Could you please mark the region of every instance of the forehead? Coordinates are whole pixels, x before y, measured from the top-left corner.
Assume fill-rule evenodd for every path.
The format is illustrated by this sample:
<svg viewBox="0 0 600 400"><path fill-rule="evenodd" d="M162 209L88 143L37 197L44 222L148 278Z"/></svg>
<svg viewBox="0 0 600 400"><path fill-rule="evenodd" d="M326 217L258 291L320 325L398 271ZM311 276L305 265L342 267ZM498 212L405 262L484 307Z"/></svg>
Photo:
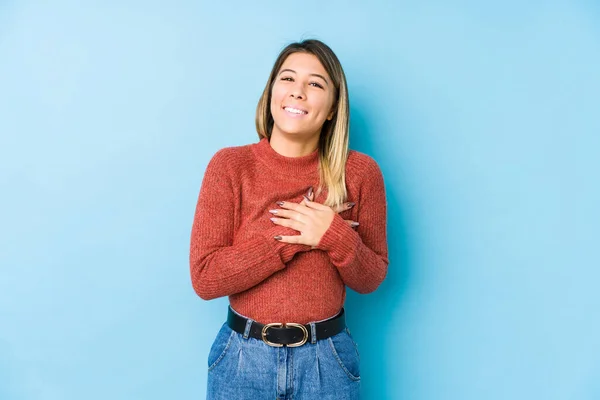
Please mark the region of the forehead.
<svg viewBox="0 0 600 400"><path fill-rule="evenodd" d="M325 69L317 57L313 54L296 52L288 56L285 60L280 69L280 71L284 69L290 69L294 70L297 74L319 74L324 76L329 77Z"/></svg>

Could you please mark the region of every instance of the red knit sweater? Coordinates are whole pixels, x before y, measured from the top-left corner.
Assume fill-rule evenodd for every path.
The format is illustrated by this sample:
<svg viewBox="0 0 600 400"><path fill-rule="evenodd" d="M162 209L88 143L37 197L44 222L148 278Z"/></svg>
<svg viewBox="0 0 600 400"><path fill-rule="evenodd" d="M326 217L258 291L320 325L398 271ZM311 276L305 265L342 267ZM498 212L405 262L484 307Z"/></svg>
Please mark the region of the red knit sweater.
<svg viewBox="0 0 600 400"><path fill-rule="evenodd" d="M277 201L301 202L309 187L318 188L318 151L302 157L285 157L274 151L266 138L258 143L221 149L212 158L207 166L199 194L191 235L190 267L192 284L198 295L205 300L228 296L231 306L240 313L262 323L279 322L305 323L326 319L338 313L345 301L345 285L362 294L374 291L385 278L389 261L386 236L386 202L383 176L376 162L365 154L351 150L346 167L347 200L357 203L353 208L337 214L316 248L311 250L310 246L280 242L273 238L277 235L294 235L300 233L290 228L275 225L270 219L269 209L279 209ZM361 223L357 228L350 227L343 219L350 219ZM326 188L314 201L323 203L327 195Z"/></svg>

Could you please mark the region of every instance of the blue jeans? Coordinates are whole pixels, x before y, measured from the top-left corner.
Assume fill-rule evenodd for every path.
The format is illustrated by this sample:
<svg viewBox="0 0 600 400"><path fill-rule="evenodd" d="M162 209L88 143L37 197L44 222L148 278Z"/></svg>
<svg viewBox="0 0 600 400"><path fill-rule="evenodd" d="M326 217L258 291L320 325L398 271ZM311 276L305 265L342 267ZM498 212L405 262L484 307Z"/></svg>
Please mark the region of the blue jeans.
<svg viewBox="0 0 600 400"><path fill-rule="evenodd" d="M342 400L355 400L360 398L360 361L358 348L348 329L328 338L315 340L298 347L272 347L260 340L248 336L249 325L244 335L234 331L224 322L217 334L209 353L208 364L207 400L325 400L329 399Z"/></svg>

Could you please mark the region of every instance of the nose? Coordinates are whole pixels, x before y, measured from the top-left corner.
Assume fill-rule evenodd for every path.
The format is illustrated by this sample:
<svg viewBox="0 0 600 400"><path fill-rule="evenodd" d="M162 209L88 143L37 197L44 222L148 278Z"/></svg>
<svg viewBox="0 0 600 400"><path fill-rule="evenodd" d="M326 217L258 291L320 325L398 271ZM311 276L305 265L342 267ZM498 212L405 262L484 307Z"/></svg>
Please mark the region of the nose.
<svg viewBox="0 0 600 400"><path fill-rule="evenodd" d="M305 98L305 94L303 89L303 85L299 82L298 82L291 88L290 93L290 97L298 99L303 99Z"/></svg>

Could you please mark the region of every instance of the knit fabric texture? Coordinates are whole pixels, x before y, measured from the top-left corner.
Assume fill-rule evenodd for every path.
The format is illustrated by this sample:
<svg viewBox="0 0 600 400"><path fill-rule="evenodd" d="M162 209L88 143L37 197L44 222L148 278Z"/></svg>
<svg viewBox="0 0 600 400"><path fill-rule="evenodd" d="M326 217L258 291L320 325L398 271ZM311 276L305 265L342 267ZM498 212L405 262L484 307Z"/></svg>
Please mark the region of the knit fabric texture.
<svg viewBox="0 0 600 400"><path fill-rule="evenodd" d="M300 203L311 185L316 192L319 183L318 164L318 149L309 155L298 157L286 157L276 152L265 137L257 143L243 146L229 147L217 151L208 163L200 189L191 234L190 269L193 288L202 299L208 300L226 296L234 310L261 323L282 322L306 323L325 319L336 315L345 303L346 286L361 294L373 292L385 278L389 262L386 232L386 200L383 176L377 163L368 155L350 149L346 167L347 201L357 203L353 208L336 214L330 226L314 250L308 245L284 243L273 238L278 235L299 235L299 231L273 224L269 210L282 208L275 203L282 200ZM313 201L323 204L327 196L326 188ZM358 221L360 225L356 228L349 226L344 220Z"/></svg>

